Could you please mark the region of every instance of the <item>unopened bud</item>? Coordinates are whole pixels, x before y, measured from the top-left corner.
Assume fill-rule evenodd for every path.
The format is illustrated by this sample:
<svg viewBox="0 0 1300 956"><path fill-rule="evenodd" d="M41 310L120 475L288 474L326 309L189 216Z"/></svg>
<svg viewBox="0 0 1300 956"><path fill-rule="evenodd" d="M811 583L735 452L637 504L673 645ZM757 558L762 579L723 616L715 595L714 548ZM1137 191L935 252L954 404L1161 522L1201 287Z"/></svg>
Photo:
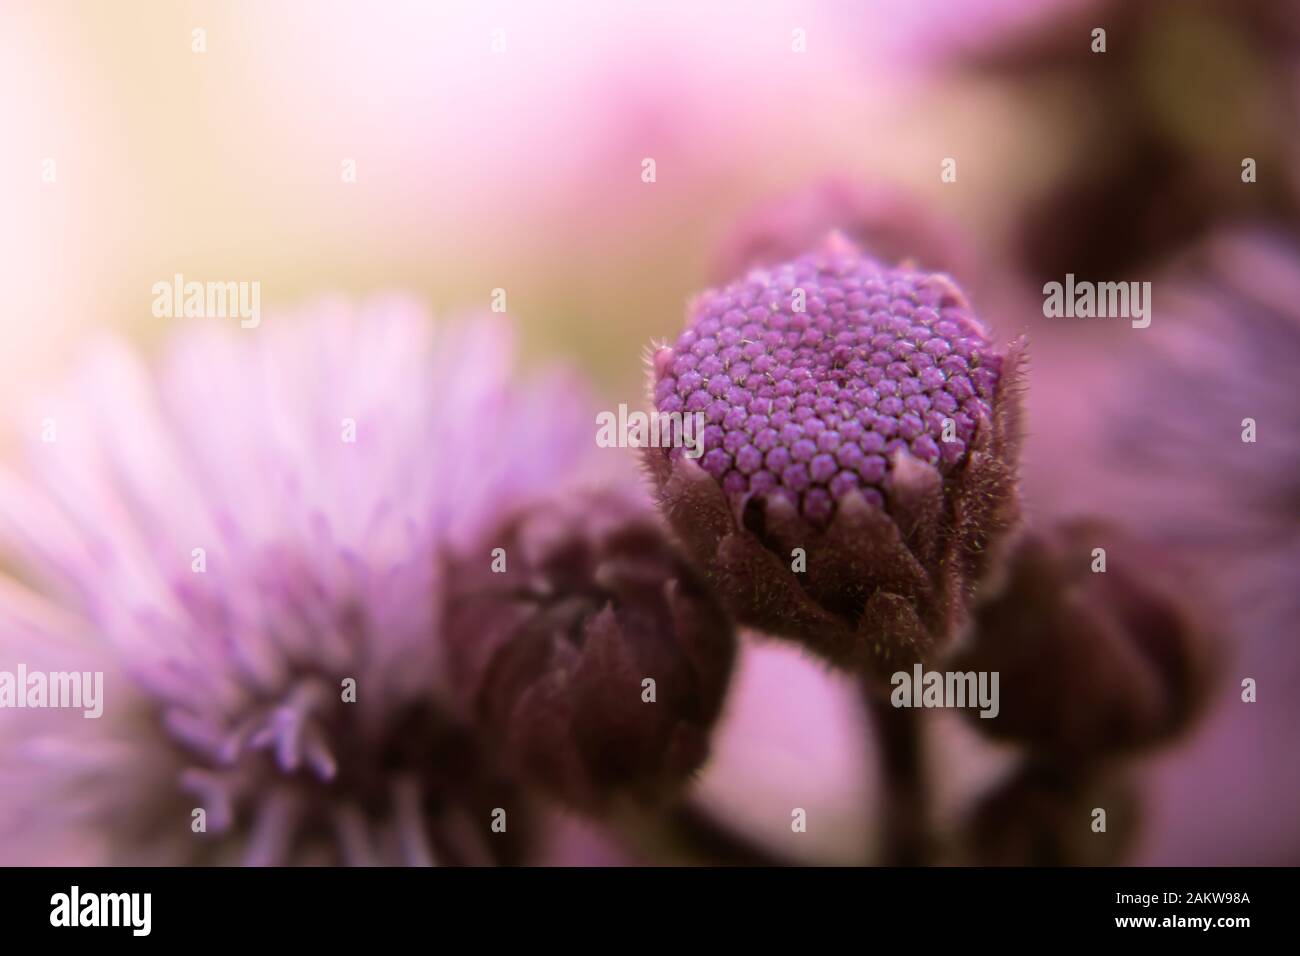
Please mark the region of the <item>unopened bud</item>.
<svg viewBox="0 0 1300 956"><path fill-rule="evenodd" d="M1205 702L1221 654L1207 612L1199 606L1188 580L1168 555L1098 521L1076 520L1025 536L1008 560L1006 583L996 596L976 609L973 639L951 666L956 670L999 671L1002 703L997 719L973 721L982 732L1058 757L1080 762L1160 744L1187 727ZM1105 548L1105 570L1100 572L1095 551Z"/></svg>
<svg viewBox="0 0 1300 956"><path fill-rule="evenodd" d="M647 507L615 495L597 495L578 501L553 503L531 510L502 530L494 542L509 554L508 572L493 575L482 562L464 561L450 601L450 669L470 715L512 768L576 806L597 810L619 792L651 799L670 792L702 764L730 675L735 639L726 615L704 583L674 548Z"/></svg>

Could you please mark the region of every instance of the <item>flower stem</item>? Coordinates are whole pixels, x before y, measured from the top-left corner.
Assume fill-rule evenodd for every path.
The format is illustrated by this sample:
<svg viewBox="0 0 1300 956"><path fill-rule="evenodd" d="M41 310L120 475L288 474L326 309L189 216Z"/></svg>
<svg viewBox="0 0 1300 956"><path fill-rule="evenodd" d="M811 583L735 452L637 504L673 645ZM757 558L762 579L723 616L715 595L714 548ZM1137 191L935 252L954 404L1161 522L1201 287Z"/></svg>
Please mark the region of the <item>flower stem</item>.
<svg viewBox="0 0 1300 956"><path fill-rule="evenodd" d="M910 708L896 708L877 690L866 688L863 694L875 728L881 768L880 780L884 806L880 863L891 866L914 866L926 864L933 855L933 839L930 829L930 800L925 782L920 715Z"/></svg>
<svg viewBox="0 0 1300 956"><path fill-rule="evenodd" d="M662 812L625 811L618 827L636 850L651 859L660 858L667 852L669 860L681 864L696 864L730 866L797 866L797 861L782 856L729 826L716 814L689 798L679 804Z"/></svg>

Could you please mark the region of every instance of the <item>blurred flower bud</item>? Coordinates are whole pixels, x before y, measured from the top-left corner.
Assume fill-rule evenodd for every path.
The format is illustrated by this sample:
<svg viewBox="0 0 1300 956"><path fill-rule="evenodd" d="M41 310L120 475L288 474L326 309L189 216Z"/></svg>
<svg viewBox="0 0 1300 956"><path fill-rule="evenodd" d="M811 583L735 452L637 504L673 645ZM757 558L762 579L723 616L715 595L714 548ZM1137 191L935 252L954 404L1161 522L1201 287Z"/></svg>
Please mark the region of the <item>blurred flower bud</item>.
<svg viewBox="0 0 1300 956"><path fill-rule="evenodd" d="M964 616L967 596L989 565L1003 536L1017 519L1018 381L1019 346L1004 354L993 349L960 290L947 276L880 265L834 232L813 252L706 293L693 302L687 331L654 355L653 398L658 412L703 416L698 462L679 449L648 448L647 458L664 514L735 616L749 626L799 640L831 661L854 670L885 674L924 659L950 637Z"/></svg>
<svg viewBox="0 0 1300 956"><path fill-rule="evenodd" d="M801 255L835 229L886 264L911 260L928 269L963 274L969 263L953 226L938 219L929 208L899 192L885 187L869 188L847 177L830 177L759 205L739 221L723 240L711 273L713 280L722 285L754 268L775 266Z"/></svg>
<svg viewBox="0 0 1300 956"><path fill-rule="evenodd" d="M458 693L491 744L499 747L506 765L574 805L597 811L619 792L651 800L670 791L703 763L735 657L731 624L705 584L670 544L647 507L613 494L600 494L578 501L555 503L529 510L500 531L479 556L464 560L454 575L449 607L449 669Z"/></svg>
<svg viewBox="0 0 1300 956"><path fill-rule="evenodd" d="M1140 826L1140 802L1128 778L1108 775L1099 778L1072 774L1055 766L1030 762L979 801L962 831L959 850L961 863L986 866L1059 866L1114 865L1122 862L1133 846Z"/></svg>
<svg viewBox="0 0 1300 956"><path fill-rule="evenodd" d="M997 671L1000 675L1000 710L995 719L973 719L979 729L994 737L1014 741L1059 759L1085 761L1161 743L1185 728L1204 705L1220 654L1204 612L1193 602L1189 585L1162 550L1134 541L1115 528L1098 521L1076 519L1024 537L1008 560L1006 584L993 598L976 609L973 639L952 662L952 670Z"/></svg>

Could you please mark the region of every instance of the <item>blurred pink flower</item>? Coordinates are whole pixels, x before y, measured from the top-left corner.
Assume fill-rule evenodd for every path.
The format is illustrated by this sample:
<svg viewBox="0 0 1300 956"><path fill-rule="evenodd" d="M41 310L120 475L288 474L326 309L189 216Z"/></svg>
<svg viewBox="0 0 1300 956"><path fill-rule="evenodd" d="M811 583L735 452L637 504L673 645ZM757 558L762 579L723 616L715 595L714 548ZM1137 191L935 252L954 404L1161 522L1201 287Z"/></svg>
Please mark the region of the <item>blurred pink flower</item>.
<svg viewBox="0 0 1300 956"><path fill-rule="evenodd" d="M0 559L19 579L0 578L0 669L104 671L103 717L87 720L80 709L0 711L0 857L3 863L102 862L466 862L486 858L489 813L510 795L439 703L446 679L435 629L442 591L440 556L477 539L504 509L525 503L577 475L589 445L582 389L563 374L517 382L509 328L490 317L456 326L432 325L412 305L394 300L361 309L330 303L295 317L270 317L257 332L197 325L179 334L170 353L151 370L119 342L101 344L61 398L37 416L53 441L35 442L23 474L0 468ZM206 833L191 832L193 809L206 811ZM344 701L343 684L355 679L355 702Z"/></svg>
<svg viewBox="0 0 1300 956"><path fill-rule="evenodd" d="M1150 809L1137 862L1164 865L1292 864L1300 853L1300 824L1293 810L1300 774L1294 753L1300 659L1293 636L1297 602L1300 424L1294 397L1295 365L1300 358L1300 247L1285 233L1257 228L1225 229L1187 248L1154 276L1156 309L1151 327L1137 332L1122 328L1123 349L1099 327L1070 329L1038 352L1038 375L1031 374L1027 485L1032 510L1041 514L1097 513L1173 552L1196 569L1230 616L1230 658L1214 708L1201 731L1146 765L1145 793ZM1249 676L1260 684L1256 703L1242 702L1240 682ZM1247 417L1256 421L1256 442L1243 441ZM1205 819L1226 821L1207 833Z"/></svg>
<svg viewBox="0 0 1300 956"><path fill-rule="evenodd" d="M1299 719L1300 658L1294 636L1300 601L1300 412L1296 402L1295 369L1300 360L1300 245L1290 233L1258 228L1221 230L1175 259L1162 281L1167 320L1122 362L1114 364L1106 393L1114 396L1113 412L1104 419L1094 461L1124 461L1123 473L1100 477L1096 486L1113 492L1130 523L1171 544L1202 567L1230 611L1238 645L1216 724L1161 766L1151 780L1156 805L1143 859L1172 864L1294 864L1300 857L1300 821L1293 810L1300 777L1293 733ZM1234 821L1203 842L1186 839L1212 818ZM1242 703L1240 682L1250 676L1260 687L1256 703ZM1205 780L1251 782L1239 787L1201 785Z"/></svg>

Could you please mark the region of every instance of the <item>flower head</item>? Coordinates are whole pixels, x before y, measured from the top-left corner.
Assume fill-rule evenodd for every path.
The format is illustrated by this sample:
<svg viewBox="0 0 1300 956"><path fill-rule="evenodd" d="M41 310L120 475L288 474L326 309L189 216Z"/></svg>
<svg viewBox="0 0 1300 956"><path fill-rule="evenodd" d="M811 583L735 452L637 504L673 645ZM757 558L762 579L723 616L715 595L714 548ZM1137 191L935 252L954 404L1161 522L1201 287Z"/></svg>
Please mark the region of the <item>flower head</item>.
<svg viewBox="0 0 1300 956"><path fill-rule="evenodd" d="M840 663L915 655L950 633L965 590L983 574L990 549L1015 519L1018 351L997 351L952 279L906 267L886 268L834 232L815 250L781 266L760 270L696 300L682 336L654 356L653 402L661 413L704 414L703 455L697 466L678 449L651 452L649 460L668 517L705 566L740 620L766 630L803 637ZM790 561L794 548L806 554L806 575Z"/></svg>
<svg viewBox="0 0 1300 956"><path fill-rule="evenodd" d="M769 272L760 271L696 300L687 330L657 360L655 400L661 412L703 412L707 418L702 465L737 504L749 496L785 496L810 523L826 524L841 497L857 488L868 502L882 507L891 457L901 451L946 473L962 460L980 419L989 420L1003 362L953 283L942 275L885 267L835 238L826 247ZM950 422L950 440L944 441L945 422Z"/></svg>
<svg viewBox="0 0 1300 956"><path fill-rule="evenodd" d="M34 445L28 473L0 472L0 549L24 581L0 586L0 668L105 670L103 719L86 721L79 711L5 711L0 730L0 847L17 828L39 829L35 852L58 832L72 859L140 862L468 862L517 854L526 816L515 791L454 715L438 628L443 591L442 555L480 537L504 507L522 506L571 477L591 439L580 426L581 391L562 378L514 383L509 330L489 319L457 327L434 327L407 304L387 303L357 311L331 306L267 322L255 332L188 328L169 357L150 370L121 345L98 350L61 405L48 406L56 440ZM489 815L496 806L514 811L507 837L490 841Z"/></svg>

